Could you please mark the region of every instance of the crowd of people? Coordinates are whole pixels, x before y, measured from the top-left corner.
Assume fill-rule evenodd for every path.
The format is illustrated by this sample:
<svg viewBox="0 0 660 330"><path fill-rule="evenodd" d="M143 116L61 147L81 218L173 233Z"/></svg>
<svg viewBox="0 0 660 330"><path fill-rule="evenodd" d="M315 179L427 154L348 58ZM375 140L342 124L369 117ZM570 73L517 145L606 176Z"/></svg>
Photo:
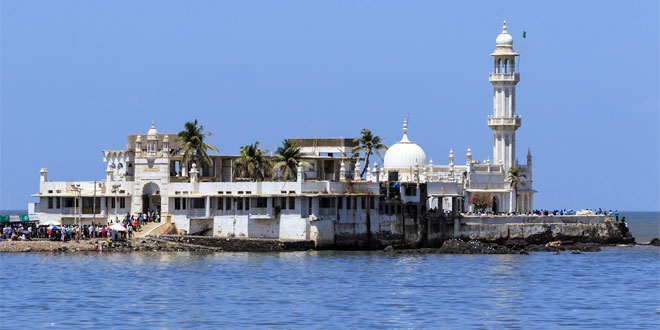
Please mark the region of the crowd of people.
<svg viewBox="0 0 660 330"><path fill-rule="evenodd" d="M581 211L586 213L581 214L571 209L567 209L555 210L551 211L546 209L539 210L535 210L530 212L498 212L496 213L484 211L482 212L469 212L459 213L459 215L464 216L533 216L547 216L551 215L555 216L574 215L585 215L589 214L594 215L610 215L614 216L616 222L625 222L625 217L619 218L619 214L618 210L611 210L607 211L600 208L598 210L594 209L588 209Z"/></svg>
<svg viewBox="0 0 660 330"><path fill-rule="evenodd" d="M58 241L66 241L86 239L108 239L113 241L122 240L133 236L134 232L142 231L143 224L149 222L160 222L160 217L157 211L145 213L139 213L136 215L127 214L121 221L118 217L106 224L96 223L80 225L76 224L58 225L40 225L34 222L26 223L12 223L0 224L1 240L19 240L48 239ZM114 227L119 224L122 228Z"/></svg>

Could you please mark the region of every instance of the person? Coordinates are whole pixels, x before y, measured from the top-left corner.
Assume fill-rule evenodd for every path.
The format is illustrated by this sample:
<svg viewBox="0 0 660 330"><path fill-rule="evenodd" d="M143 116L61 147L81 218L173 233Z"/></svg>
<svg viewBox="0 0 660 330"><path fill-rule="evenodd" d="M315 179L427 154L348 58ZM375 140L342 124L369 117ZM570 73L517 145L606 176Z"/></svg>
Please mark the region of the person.
<svg viewBox="0 0 660 330"><path fill-rule="evenodd" d="M615 210L615 214L614 212L615 216L616 222L619 222L619 214L618 210Z"/></svg>

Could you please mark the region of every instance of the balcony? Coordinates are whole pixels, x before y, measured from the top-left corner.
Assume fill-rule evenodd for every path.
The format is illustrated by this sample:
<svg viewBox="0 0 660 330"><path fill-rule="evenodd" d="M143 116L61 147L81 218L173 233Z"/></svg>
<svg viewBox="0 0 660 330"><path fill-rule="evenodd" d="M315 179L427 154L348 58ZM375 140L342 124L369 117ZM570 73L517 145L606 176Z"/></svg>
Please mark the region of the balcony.
<svg viewBox="0 0 660 330"><path fill-rule="evenodd" d="M187 217L191 219L208 218L212 216L210 214L207 218L206 214L206 210L204 209L188 209L186 213Z"/></svg>
<svg viewBox="0 0 660 330"><path fill-rule="evenodd" d="M494 82L518 82L519 80L519 73L490 73L489 76L489 81Z"/></svg>
<svg viewBox="0 0 660 330"><path fill-rule="evenodd" d="M517 128L521 127L521 116L511 117L496 117L488 116L488 126L492 128L506 129Z"/></svg>

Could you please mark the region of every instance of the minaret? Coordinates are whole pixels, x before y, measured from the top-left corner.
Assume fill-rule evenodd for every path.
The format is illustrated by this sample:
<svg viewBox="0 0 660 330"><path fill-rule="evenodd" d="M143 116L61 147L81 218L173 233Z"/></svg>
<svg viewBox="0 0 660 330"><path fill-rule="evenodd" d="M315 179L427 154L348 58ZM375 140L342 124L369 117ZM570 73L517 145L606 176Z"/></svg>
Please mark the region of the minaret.
<svg viewBox="0 0 660 330"><path fill-rule="evenodd" d="M489 78L494 88L494 102L493 115L488 117L488 126L492 129L494 134L493 155L493 164L503 164L506 170L514 165L516 157L515 154L515 133L521 124L521 117L516 115L515 108L515 89L516 85L519 81L519 73L515 72L515 58L520 55L513 50L513 39L506 29L506 21L504 21L503 30L501 34L496 38L496 49L491 55L494 59L494 72L490 73Z"/></svg>

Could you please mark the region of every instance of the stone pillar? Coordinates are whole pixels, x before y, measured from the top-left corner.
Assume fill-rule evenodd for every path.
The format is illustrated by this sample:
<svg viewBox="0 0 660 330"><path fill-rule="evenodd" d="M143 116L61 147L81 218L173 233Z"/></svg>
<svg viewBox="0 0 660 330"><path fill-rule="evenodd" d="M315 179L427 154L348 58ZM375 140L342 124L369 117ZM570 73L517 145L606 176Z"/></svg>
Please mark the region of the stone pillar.
<svg viewBox="0 0 660 330"><path fill-rule="evenodd" d="M42 168L40 171L40 183L44 183L48 181L47 178L47 174L48 172L46 168Z"/></svg>
<svg viewBox="0 0 660 330"><path fill-rule="evenodd" d="M297 181L298 183L302 183L304 180L303 181L304 175L304 167L302 162L299 162L297 168Z"/></svg>
<svg viewBox="0 0 660 330"><path fill-rule="evenodd" d="M356 181L360 181L361 179L361 172L360 163L359 159L357 159L355 164L354 171L354 180Z"/></svg>
<svg viewBox="0 0 660 330"><path fill-rule="evenodd" d="M379 174L378 165L375 161L373 166L372 173L372 181L376 182L377 184L379 181Z"/></svg>
<svg viewBox="0 0 660 330"><path fill-rule="evenodd" d="M106 197L104 196L100 198L101 202L100 203L101 212L100 213L101 216L105 216L106 214Z"/></svg>
<svg viewBox="0 0 660 330"><path fill-rule="evenodd" d="M198 184L198 177L199 171L198 173L197 167L195 163L193 163L192 166L190 173L190 180L191 188L191 192L197 192Z"/></svg>
<svg viewBox="0 0 660 330"><path fill-rule="evenodd" d="M346 170L344 161L342 160L341 164L340 165L340 181L346 181Z"/></svg>
<svg viewBox="0 0 660 330"><path fill-rule="evenodd" d="M205 218L209 218L210 216L210 196L206 196L205 199Z"/></svg>

